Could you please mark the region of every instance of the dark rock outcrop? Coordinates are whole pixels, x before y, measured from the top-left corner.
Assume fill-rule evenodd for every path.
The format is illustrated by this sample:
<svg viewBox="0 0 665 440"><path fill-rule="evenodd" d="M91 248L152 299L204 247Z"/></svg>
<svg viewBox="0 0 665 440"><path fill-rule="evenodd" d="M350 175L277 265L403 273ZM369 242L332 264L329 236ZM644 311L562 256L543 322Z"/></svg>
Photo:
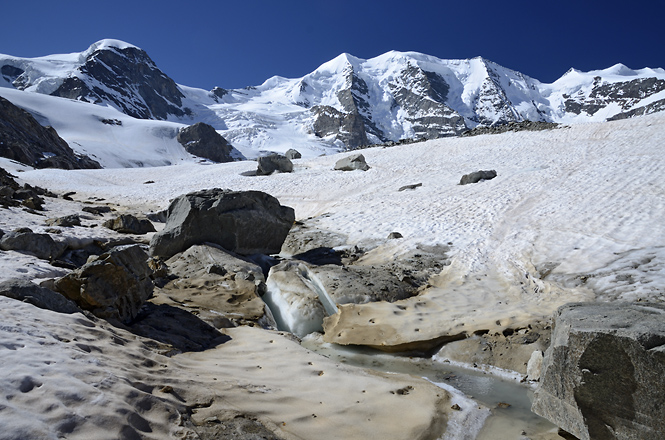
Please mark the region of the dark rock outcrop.
<svg viewBox="0 0 665 440"><path fill-rule="evenodd" d="M55 290L77 303L82 309L88 310L98 317L106 319L117 319L124 323L129 323L136 317L142 304L152 295L154 286L151 278L152 272L147 263L148 255L137 245L121 248L116 248L97 257L92 257L85 265L71 273L55 281Z"/></svg>
<svg viewBox="0 0 665 440"><path fill-rule="evenodd" d="M366 171L370 168L366 162L365 157L361 154L353 154L348 156L337 161L334 168L335 170L348 171L359 170Z"/></svg>
<svg viewBox="0 0 665 440"><path fill-rule="evenodd" d="M259 157L257 161L257 175L269 175L275 172L288 173L293 172L293 164L290 159L283 155L274 153L265 156Z"/></svg>
<svg viewBox="0 0 665 440"><path fill-rule="evenodd" d="M546 352L542 368L541 381L534 398L532 410L582 440L599 439L630 439L653 440L665 438L665 348L665 305L658 303L573 303L560 307L554 315L554 327L551 344Z"/></svg>
<svg viewBox="0 0 665 440"><path fill-rule="evenodd" d="M61 294L37 285L30 281L26 280L12 279L0 283L0 295L28 303L40 308L68 314L80 312L80 310L75 303L65 297Z"/></svg>
<svg viewBox="0 0 665 440"><path fill-rule="evenodd" d="M84 64L78 68L79 75L66 78L60 86L51 95L100 104L107 104L132 117L143 119L167 119L169 115L182 116L191 114L191 110L183 105L184 95L174 81L157 68L146 52L136 47L100 47L96 49L94 44L89 51Z"/></svg>
<svg viewBox="0 0 665 440"><path fill-rule="evenodd" d="M133 215L129 214L123 214L113 219L109 219L102 224L105 227L121 233L141 235L156 231L152 223L147 219L140 219Z"/></svg>
<svg viewBox="0 0 665 440"><path fill-rule="evenodd" d="M66 142L62 139L52 127L42 127L31 114L16 106L0 96L0 156L8 158L36 168L88 169L101 168L100 164L86 156L77 156Z"/></svg>
<svg viewBox="0 0 665 440"><path fill-rule="evenodd" d="M197 156L221 163L234 161L232 154L233 148L211 125L200 122L190 126L180 129L177 136L177 140L184 147L187 152Z"/></svg>
<svg viewBox="0 0 665 440"><path fill-rule="evenodd" d="M49 234L34 233L30 228L21 228L5 234L0 239L0 249L7 251L10 250L27 253L35 256L40 259L51 260L59 257L66 249L66 244L53 240Z"/></svg>
<svg viewBox="0 0 665 440"><path fill-rule="evenodd" d="M497 176L497 172L494 170L481 170L479 171L470 173L462 176L459 184L462 185L477 183L483 180L491 180Z"/></svg>
<svg viewBox="0 0 665 440"><path fill-rule="evenodd" d="M150 245L150 255L168 258L194 245L209 242L217 244L230 251L243 255L249 255L257 253L268 254L278 253L295 219L295 214L292 208L280 205L277 199L265 193L257 191L248 191L240 192L216 188L191 193L177 197L170 205L167 212L167 219L164 229L153 236Z"/></svg>

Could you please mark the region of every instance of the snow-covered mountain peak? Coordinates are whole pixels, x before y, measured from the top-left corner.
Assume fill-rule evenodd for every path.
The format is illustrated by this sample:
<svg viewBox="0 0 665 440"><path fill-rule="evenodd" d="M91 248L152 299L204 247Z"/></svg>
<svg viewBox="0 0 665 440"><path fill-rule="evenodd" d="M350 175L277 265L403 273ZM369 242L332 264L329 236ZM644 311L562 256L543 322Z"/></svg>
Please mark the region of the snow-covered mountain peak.
<svg viewBox="0 0 665 440"><path fill-rule="evenodd" d="M81 53L81 55L85 60L90 55L96 51L100 50L111 49L118 49L122 50L131 48L132 49L143 50L138 47L130 43L125 42L121 40L113 39L102 39L92 44L88 49Z"/></svg>

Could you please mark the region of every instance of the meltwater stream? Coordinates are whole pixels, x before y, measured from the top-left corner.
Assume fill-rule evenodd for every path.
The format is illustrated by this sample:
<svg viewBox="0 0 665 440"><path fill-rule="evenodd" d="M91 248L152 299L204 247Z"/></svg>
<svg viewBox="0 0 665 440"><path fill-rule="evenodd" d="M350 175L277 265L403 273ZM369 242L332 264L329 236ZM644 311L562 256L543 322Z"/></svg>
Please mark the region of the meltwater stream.
<svg viewBox="0 0 665 440"><path fill-rule="evenodd" d="M309 349L339 362L390 373L403 373L422 377L443 388L450 386L460 391L470 398L490 408L491 412L475 440L491 440L542 439L558 438L556 427L545 419L531 412L531 398L532 390L526 385L491 374L469 369L430 359L403 357L387 354L376 350L358 347L346 347L323 343L320 338L312 335L303 339L302 345Z"/></svg>

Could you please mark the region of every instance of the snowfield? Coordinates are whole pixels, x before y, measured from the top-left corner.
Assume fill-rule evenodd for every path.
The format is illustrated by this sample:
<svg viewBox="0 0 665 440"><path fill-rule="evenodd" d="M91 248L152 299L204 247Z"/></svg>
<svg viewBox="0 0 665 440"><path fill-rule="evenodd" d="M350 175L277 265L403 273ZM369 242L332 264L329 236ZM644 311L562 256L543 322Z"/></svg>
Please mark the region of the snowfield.
<svg viewBox="0 0 665 440"><path fill-rule="evenodd" d="M293 173L254 177L255 161L220 164L199 163L191 159L174 162L167 148L160 158L179 165L68 171L52 169L37 170L3 159L0 165L23 181L60 194L75 190L75 202L47 199L47 218L80 212L81 203L113 203L131 212L148 213L166 208L172 198L184 193L211 187L265 191L295 209L297 220L315 218L320 229L344 236L347 246L357 246L367 251L360 263L369 265L391 260L423 246L445 246L451 261L419 296L396 303L351 304L340 309L338 322L346 330L327 341L346 343L379 337L376 331L366 325L368 315L375 318L383 330L394 331L394 343L405 341L417 328L423 339L439 334L520 327L548 317L558 306L571 301L665 301L665 151L665 113L618 121L582 124L541 132L518 132L462 138L447 138L388 148L363 149L369 171L335 172L333 166L342 154L296 160ZM86 420L103 420L93 405L73 405L80 400L124 408L123 400L109 388L120 382L119 392L133 399L142 382L191 389L187 395L205 394L201 383L211 383L215 368L223 364L226 377L213 386L236 408L261 414L289 438L339 438L339 427L365 426L362 421L371 417L382 428L370 434L383 438L396 434L394 420L400 420L400 438L416 438L413 433L436 432L436 408L450 407L450 396L438 395L421 383L400 378L400 386L415 386L412 402L422 399L421 414L402 414L415 403L384 397L392 382L380 375L371 378L377 385L364 397L365 409L359 413L347 397L360 401L358 373L329 363L316 368L327 380L315 386L306 362L316 356L286 342L255 329L239 328L228 332L238 353L229 361L223 345L210 353L192 353L168 359L148 353L137 340L120 350L111 339L133 337L125 333L98 328L99 338L86 338L86 348L69 358L63 354L62 339L72 339L83 324L77 318L44 311L3 299L0 353L11 354L11 366L3 362L3 390L17 389L0 399L0 424L51 438L58 437L48 415L49 405L66 415L81 437L96 432ZM38 281L61 273L44 261L14 252L1 252L2 279L21 277ZM141 432L141 436L178 435L170 421L177 401L160 397L142 417L149 417L156 433ZM26 226L43 233L45 218L14 208L0 210L0 228L5 231ZM75 227L55 239L83 241L109 233L95 227ZM464 173L496 169L496 179L463 186L457 184ZM456 414L457 420L485 420L486 409ZM122 354L140 365L153 365L148 370L113 361ZM289 383L283 379L285 370L305 379ZM17 417L39 420L34 426L16 422ZM388 240L390 232L400 232L404 239ZM178 373L202 376L185 382ZM420 183L415 190L398 191L402 186ZM67 396L58 383L68 377ZM263 366L262 373L247 373L258 365ZM43 399L28 398L34 388ZM46 352L55 354L46 368ZM144 425L133 423L127 432ZM399 304L405 313L393 313ZM20 323L34 318L27 328ZM289 396L285 406L279 396ZM317 397L306 390L317 389Z"/></svg>

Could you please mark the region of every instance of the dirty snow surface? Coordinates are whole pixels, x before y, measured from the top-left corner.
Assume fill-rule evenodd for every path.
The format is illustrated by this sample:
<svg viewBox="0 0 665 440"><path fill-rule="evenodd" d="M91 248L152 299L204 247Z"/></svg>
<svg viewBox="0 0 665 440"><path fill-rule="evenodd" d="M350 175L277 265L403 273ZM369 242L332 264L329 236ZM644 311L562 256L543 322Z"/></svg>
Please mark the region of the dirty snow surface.
<svg viewBox="0 0 665 440"><path fill-rule="evenodd" d="M333 171L334 164L343 154L294 161L294 173L254 177L255 161L220 164L187 163L166 167L64 171L33 169L2 159L0 165L23 181L60 194L75 190L74 203L112 203L129 211L146 213L166 208L172 198L184 193L211 187L265 191L295 209L297 220L314 219L318 228L344 237L347 245L365 250L361 264L373 265L390 261L424 246L446 248L449 263L418 296L399 302L342 306L331 342L356 343L358 336L375 344L410 342L415 331L424 339L450 334L519 327L550 315L559 305L572 301L665 301L665 115L659 114L615 122L583 124L540 132L522 132L433 140L415 144L363 150L369 171ZM0 358L2 393L0 397L0 426L11 427L15 435L1 429L0 438L183 438L189 431L183 413L209 417L217 406L252 415L283 438L434 438L441 433L440 408L451 408L447 392L407 376L372 375L325 360L271 331L246 328L227 330L231 341L209 351L164 357L139 337L80 315L63 315L2 298ZM57 276L62 270L40 260L13 252L1 252L2 278L42 279ZM0 228L5 231L25 226L42 233L45 218L14 208L0 210ZM457 184L464 173L495 169L497 178L468 185ZM75 205L47 198L46 217L71 214ZM102 235L88 222L56 239ZM370 316L381 326L383 340L367 323ZM485 418L480 409L478 414L462 413L449 417ZM390 232L399 232L404 238L388 240ZM402 186L417 184L415 189L399 191ZM406 411L418 402L419 411Z"/></svg>

